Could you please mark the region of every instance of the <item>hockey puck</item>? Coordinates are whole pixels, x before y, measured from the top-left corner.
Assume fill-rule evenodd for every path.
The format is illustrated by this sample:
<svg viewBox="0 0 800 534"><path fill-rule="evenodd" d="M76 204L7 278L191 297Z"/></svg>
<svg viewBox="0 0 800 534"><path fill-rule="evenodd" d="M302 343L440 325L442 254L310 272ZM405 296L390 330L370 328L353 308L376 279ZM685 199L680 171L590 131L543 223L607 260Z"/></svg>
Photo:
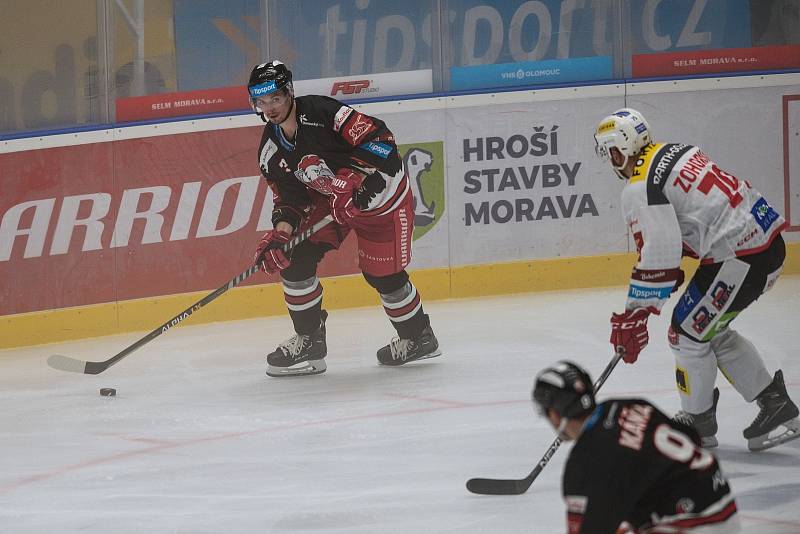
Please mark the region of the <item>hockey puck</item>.
<svg viewBox="0 0 800 534"><path fill-rule="evenodd" d="M112 388L101 388L100 391L100 395L103 396L115 396L116 394L116 389Z"/></svg>

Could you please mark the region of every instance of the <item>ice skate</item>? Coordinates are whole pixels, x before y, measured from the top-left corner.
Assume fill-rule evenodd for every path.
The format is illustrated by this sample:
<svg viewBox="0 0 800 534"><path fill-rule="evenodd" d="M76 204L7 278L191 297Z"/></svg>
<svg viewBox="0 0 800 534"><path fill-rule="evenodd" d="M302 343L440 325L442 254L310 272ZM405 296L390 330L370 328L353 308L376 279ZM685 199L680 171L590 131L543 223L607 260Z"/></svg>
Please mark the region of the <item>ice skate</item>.
<svg viewBox="0 0 800 534"><path fill-rule="evenodd" d="M719 398L719 390L715 386L713 394L713 403L711 408L699 414L693 414L683 411L679 411L672 419L692 427L697 431L701 439L701 446L704 448L714 448L718 446L718 442L716 435L718 428L716 417L716 410Z"/></svg>
<svg viewBox="0 0 800 534"><path fill-rule="evenodd" d="M268 367L266 374L273 377L278 377L319 374L326 371L326 364L324 359L327 353L325 321L328 313L322 309L320 326L315 332L309 335L297 334L280 344L276 350L267 356Z"/></svg>
<svg viewBox="0 0 800 534"><path fill-rule="evenodd" d="M760 411L751 425L743 431L743 435L748 441L748 448L752 451L764 450L800 437L800 422L797 417L799 413L798 408L789 397L786 391L782 371L777 370L772 381L756 398Z"/></svg>
<svg viewBox="0 0 800 534"><path fill-rule="evenodd" d="M415 339L405 339L396 337L391 340L390 344L379 349L377 353L377 358L380 364L390 366L399 366L409 362L424 359L432 358L442 355L438 347L438 342L430 326L427 326L422 332L420 336Z"/></svg>

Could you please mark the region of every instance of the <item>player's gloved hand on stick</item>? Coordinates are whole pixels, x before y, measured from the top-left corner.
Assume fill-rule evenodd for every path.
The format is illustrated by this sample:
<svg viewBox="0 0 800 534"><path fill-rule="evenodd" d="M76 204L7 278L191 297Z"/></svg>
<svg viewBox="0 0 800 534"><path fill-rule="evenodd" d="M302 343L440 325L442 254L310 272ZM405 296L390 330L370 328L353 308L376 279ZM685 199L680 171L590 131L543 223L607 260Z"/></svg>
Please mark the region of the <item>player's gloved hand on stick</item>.
<svg viewBox="0 0 800 534"><path fill-rule="evenodd" d="M616 350L621 347L624 350L623 359L626 363L634 363L637 359L639 354L647 345L649 341L649 337L647 329L647 320L651 312L644 308L632 310L627 310L622 313L612 313L611 320L611 332L610 341Z"/></svg>
<svg viewBox="0 0 800 534"><path fill-rule="evenodd" d="M263 236L259 244L254 257L254 263L258 264L264 273L270 274L282 271L288 267L290 263L282 248L291 238L290 234L285 231L281 230L272 229Z"/></svg>
<svg viewBox="0 0 800 534"><path fill-rule="evenodd" d="M340 224L344 224L359 212L358 208L354 205L354 193L361 184L363 177L349 169L343 167L331 180L331 193L329 198L330 202L331 213L335 221Z"/></svg>

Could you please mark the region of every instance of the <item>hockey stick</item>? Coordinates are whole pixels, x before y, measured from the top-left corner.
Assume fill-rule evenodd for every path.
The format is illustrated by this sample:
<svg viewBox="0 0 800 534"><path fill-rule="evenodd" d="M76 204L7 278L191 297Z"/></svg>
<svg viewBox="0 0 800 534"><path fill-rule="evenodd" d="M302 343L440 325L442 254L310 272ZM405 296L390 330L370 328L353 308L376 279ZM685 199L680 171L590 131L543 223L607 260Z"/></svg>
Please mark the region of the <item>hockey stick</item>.
<svg viewBox="0 0 800 534"><path fill-rule="evenodd" d="M80 360L70 357L56 354L48 357L47 362L50 367L64 371L87 374L99 374L118 362L128 355L178 324L190 316L196 311L239 284L260 269L257 262L245 271L230 280L225 284L203 298L158 327L142 338L107 360L98 362ZM330 214L304 231L299 233L283 246L283 251L288 252L302 242L306 240L313 234L331 222L333 218Z"/></svg>
<svg viewBox="0 0 800 534"><path fill-rule="evenodd" d="M491 495L519 495L525 493L544 468L561 445L562 439L558 436L547 450L544 455L528 476L522 479L498 479L474 478L467 481L466 487L471 493ZM618 348L616 353L594 385L595 392L597 392L611 373L623 355L623 351Z"/></svg>

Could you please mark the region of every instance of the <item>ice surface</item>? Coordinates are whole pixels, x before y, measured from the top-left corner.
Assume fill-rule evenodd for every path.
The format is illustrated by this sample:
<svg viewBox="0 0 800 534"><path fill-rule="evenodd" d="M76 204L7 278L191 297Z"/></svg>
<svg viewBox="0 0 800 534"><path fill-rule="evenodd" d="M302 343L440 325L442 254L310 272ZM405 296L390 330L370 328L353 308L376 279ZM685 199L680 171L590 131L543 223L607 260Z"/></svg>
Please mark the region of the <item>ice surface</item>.
<svg viewBox="0 0 800 534"><path fill-rule="evenodd" d="M623 306L625 289L614 288L425 303L445 356L399 368L377 367L374 353L393 333L380 307L332 311L328 323L328 373L316 376L275 379L265 376L264 356L292 333L288 317L192 326L190 322L166 333L97 377L55 371L44 364L48 354L60 353L88 360L104 360L144 335L140 333L0 352L0 533L59 532L174 533L463 533L564 532L564 509L560 496L560 475L569 445L564 445L524 496L472 496L463 486L470 477L520 478L526 476L555 437L528 402L532 379L538 370L560 358L574 359L597 376L612 356L608 338L608 315ZM800 439L763 453L750 453L741 432L757 413L719 376L719 457L737 496L742 523L748 533L800 533ZM785 277L732 325L761 349L770 372L782 367L790 394L800 400L800 277ZM669 413L679 410L672 360L666 341L667 316L650 320L651 343L635 365L619 365L598 396L646 396ZM116 387L117 397L100 397L100 387Z"/></svg>

